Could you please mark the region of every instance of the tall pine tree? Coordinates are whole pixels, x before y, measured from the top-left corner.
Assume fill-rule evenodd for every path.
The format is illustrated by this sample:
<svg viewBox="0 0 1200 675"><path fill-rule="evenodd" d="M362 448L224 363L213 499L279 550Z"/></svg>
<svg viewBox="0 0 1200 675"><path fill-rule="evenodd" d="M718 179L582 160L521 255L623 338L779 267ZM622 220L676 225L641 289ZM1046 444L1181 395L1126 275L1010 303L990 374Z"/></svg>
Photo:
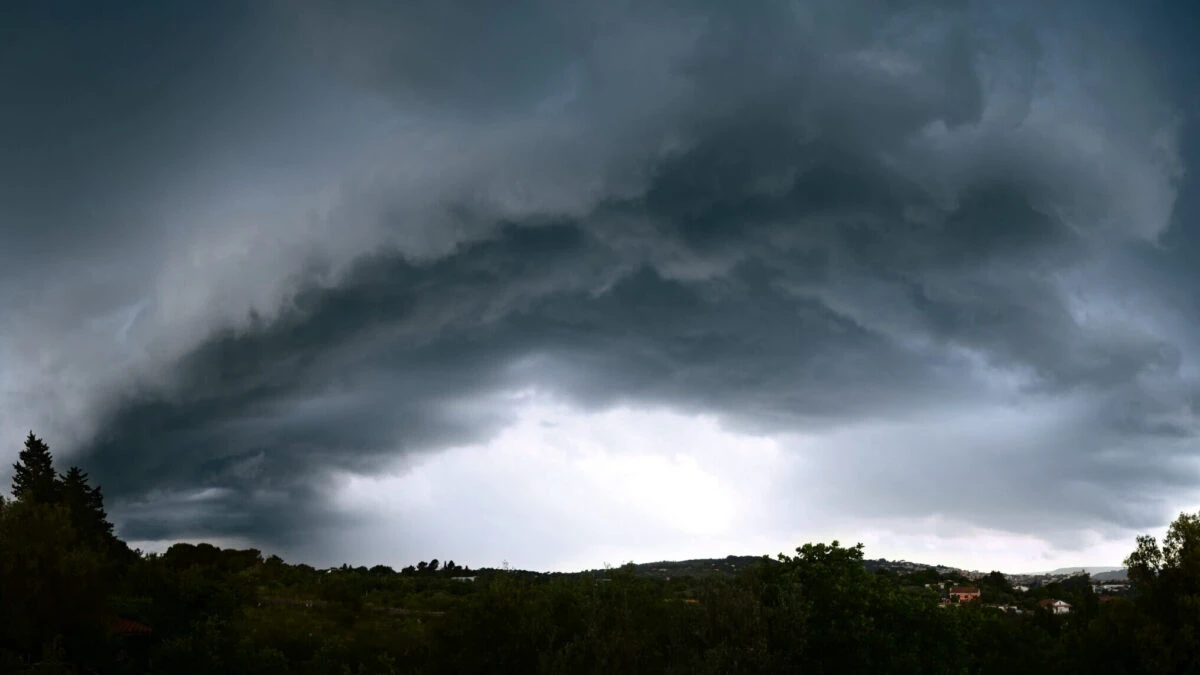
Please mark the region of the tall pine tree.
<svg viewBox="0 0 1200 675"><path fill-rule="evenodd" d="M113 537L113 526L108 520L103 505L103 498L100 488L90 486L88 474L74 465L61 478L61 494L63 503L68 507L72 524L82 539L95 546L108 545Z"/></svg>
<svg viewBox="0 0 1200 675"><path fill-rule="evenodd" d="M47 445L30 431L26 439L24 448L19 454L18 462L13 465L12 490L13 494L18 500L39 503L53 503L59 500L59 486L58 477L54 469L52 456Z"/></svg>

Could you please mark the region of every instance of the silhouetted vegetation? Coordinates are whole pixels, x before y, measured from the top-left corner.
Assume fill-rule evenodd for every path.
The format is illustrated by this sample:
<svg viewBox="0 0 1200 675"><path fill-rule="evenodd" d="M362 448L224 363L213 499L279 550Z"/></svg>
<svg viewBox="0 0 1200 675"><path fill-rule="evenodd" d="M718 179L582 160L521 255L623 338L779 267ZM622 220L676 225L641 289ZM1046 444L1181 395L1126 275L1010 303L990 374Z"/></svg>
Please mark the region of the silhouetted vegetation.
<svg viewBox="0 0 1200 675"><path fill-rule="evenodd" d="M573 575L474 569L434 559L397 570L383 566L318 570L251 551L179 543L160 555L133 553L113 535L100 492L78 468L57 474L46 445L30 433L14 471L13 500L0 500L0 673L299 673L303 674L486 673L804 673L808 674L1117 673L1179 674L1200 672L1200 516L1180 516L1161 545L1142 536L1127 561L1134 597L1098 600L1085 574L1021 593L997 572L973 581L927 569L906 573L864 565L862 545L808 544L778 558L654 563ZM981 599L956 605L945 600L947 586L964 583L980 588ZM1072 613L1057 615L1038 602L1053 599L1071 603Z"/></svg>

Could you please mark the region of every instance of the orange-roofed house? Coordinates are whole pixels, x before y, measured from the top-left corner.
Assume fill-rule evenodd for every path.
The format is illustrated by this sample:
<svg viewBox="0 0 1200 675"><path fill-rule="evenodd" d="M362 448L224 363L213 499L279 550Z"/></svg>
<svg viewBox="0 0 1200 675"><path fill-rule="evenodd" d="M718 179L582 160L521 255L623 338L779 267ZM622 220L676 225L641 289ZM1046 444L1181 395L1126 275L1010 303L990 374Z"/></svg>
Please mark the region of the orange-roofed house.
<svg viewBox="0 0 1200 675"><path fill-rule="evenodd" d="M154 631L150 627L142 623L127 619L117 618L111 622L110 628L113 633L119 636L149 635Z"/></svg>
<svg viewBox="0 0 1200 675"><path fill-rule="evenodd" d="M956 602L962 603L980 600L980 591L978 587L960 586L955 586L950 589L949 594L952 600Z"/></svg>

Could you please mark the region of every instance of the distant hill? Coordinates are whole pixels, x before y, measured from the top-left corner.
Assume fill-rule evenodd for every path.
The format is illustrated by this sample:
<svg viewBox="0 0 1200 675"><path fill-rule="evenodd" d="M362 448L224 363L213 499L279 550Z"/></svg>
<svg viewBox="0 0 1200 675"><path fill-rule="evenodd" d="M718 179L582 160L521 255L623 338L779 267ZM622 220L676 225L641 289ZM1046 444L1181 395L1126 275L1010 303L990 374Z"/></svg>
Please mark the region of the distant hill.
<svg viewBox="0 0 1200 675"><path fill-rule="evenodd" d="M1044 574L1051 575L1068 575L1084 571L1095 577L1099 574L1115 572L1121 572L1121 576L1124 577L1124 567L1102 566L1080 566L1078 567L1065 567L1056 569Z"/></svg>
<svg viewBox="0 0 1200 675"><path fill-rule="evenodd" d="M636 575L656 578L681 577L732 576L746 568L759 563L773 564L778 561L773 557L731 555L723 558L711 558L676 561L663 561L634 564L633 569ZM863 560L865 569L872 572L884 569L902 574L921 570L930 569L948 573L962 573L959 569L942 565L935 565L902 561L891 561L884 559ZM601 570L589 570L585 574L598 572Z"/></svg>
<svg viewBox="0 0 1200 675"><path fill-rule="evenodd" d="M733 576L748 567L765 561L769 564L776 562L775 557L730 555L723 558L710 558L675 561L662 561L633 564L633 570L636 575L653 578L727 576ZM886 570L900 574L904 574L925 570L932 570L949 575L963 575L972 578L979 573L943 565L881 559L864 559L864 567L871 572ZM1043 577L1066 576L1086 571L1094 581L1118 581L1126 579L1126 570L1120 567L1090 566L1060 568L1052 571L1019 576ZM576 574L594 574L603 570L590 570Z"/></svg>
<svg viewBox="0 0 1200 675"><path fill-rule="evenodd" d="M879 559L870 559L864 560L864 565L868 571L874 572L882 569L903 574L904 573L926 570L935 570L940 572L955 573L962 573L963 570L943 565L919 563L901 560L897 562L881 558Z"/></svg>
<svg viewBox="0 0 1200 675"><path fill-rule="evenodd" d="M661 561L634 565L634 572L639 575L656 578L677 577L733 576L746 567L764 562L764 556L735 556L731 555L724 558L700 559L677 561ZM774 559L768 559L768 563L774 562Z"/></svg>

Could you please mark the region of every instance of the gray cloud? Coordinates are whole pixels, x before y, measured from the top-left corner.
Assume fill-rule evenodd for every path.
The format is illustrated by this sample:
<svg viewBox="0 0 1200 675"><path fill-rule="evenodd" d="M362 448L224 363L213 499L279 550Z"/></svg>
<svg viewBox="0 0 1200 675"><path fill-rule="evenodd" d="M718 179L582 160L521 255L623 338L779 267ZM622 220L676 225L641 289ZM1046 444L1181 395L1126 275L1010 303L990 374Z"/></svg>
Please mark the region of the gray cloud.
<svg viewBox="0 0 1200 675"><path fill-rule="evenodd" d="M353 133L360 160L314 197L314 168L280 180L257 211L200 209L174 222L161 209L126 231L108 223L139 202L135 184L154 169L82 167L45 187L69 191L86 181L119 206L97 219L29 190L18 212L78 223L87 235L64 243L39 226L9 230L24 252L86 257L89 269L117 269L115 253L91 241L125 248L134 271L86 296L75 282L33 292L25 273L0 287L20 301L16 319L1 320L0 361L33 379L0 382L7 408L44 421L105 486L130 537L231 535L289 546L335 526L326 504L330 471L376 472L390 462L488 438L512 420L504 397L532 387L591 410L629 402L718 415L727 427L764 434L827 433L829 451L813 457L840 509L922 514L955 510L983 526L1055 532L1075 524L1139 527L1157 523L1169 495L1193 492L1197 477L1181 465L1196 431L1194 345L1170 298L1158 266L1184 172L1175 99L1142 81L1142 44L1115 28L1117 15L963 2L862 2L845 3L521 3L498 13L486 3L287 3L244 19L239 30L285 29L257 52L255 84L287 72L295 90L260 94L277 117L283 104L336 91L347 98L345 120L374 120L380 131ZM1034 408L1006 446L948 417L1018 405ZM197 109L162 115L177 125L210 108L198 87L245 52L217 48L182 99ZM232 146L263 125L252 109L231 104L240 117L214 147ZM324 123L292 116L272 137L287 140ZM952 482L964 462L986 477L975 489ZM203 44L227 45L238 33L219 20ZM910 426L940 419L954 429L944 438ZM243 176L261 175L261 166L228 149ZM108 66L143 83L153 78L115 60ZM141 153L154 146L139 128L129 136ZM73 420L27 401L56 400ZM154 108L131 97L125 106L151 116ZM231 101L257 101L255 92L225 92ZM1053 477L1069 476L1075 487L1055 490Z"/></svg>

